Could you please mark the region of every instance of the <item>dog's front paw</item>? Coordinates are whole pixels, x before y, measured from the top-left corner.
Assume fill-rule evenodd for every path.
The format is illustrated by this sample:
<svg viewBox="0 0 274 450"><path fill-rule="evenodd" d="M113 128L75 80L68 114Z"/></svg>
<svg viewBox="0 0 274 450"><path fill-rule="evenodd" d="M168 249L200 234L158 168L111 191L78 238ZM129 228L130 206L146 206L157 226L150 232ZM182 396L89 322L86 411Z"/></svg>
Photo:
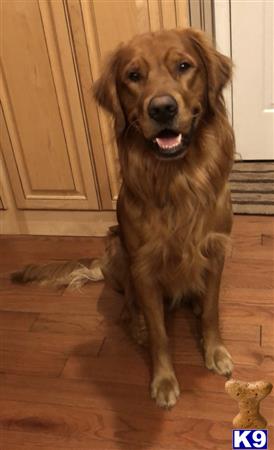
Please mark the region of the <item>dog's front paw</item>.
<svg viewBox="0 0 274 450"><path fill-rule="evenodd" d="M175 376L171 375L172 376L156 376L153 380L151 386L151 395L153 399L155 399L157 406L164 408L169 409L174 406L180 394L180 388Z"/></svg>
<svg viewBox="0 0 274 450"><path fill-rule="evenodd" d="M233 368L233 364L231 356L225 346L221 345L209 347L205 350L205 364L208 369L212 370L218 374L223 376L230 377L232 373Z"/></svg>

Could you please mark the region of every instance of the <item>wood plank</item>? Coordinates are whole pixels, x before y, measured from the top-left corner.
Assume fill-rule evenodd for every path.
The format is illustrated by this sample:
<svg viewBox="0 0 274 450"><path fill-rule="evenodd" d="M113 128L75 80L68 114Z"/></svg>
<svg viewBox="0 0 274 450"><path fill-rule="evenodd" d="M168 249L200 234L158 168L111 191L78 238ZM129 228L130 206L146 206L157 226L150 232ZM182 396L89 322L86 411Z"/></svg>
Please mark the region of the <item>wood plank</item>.
<svg viewBox="0 0 274 450"><path fill-rule="evenodd" d="M122 383L126 381L128 384L148 386L149 378L149 370L150 368L148 354L143 355L133 351L129 354L125 353L125 358L114 356L100 357L95 360L90 358L71 356L66 363L62 375L65 378L79 380L89 380L105 382L113 382ZM142 361L144 358L146 362Z"/></svg>
<svg viewBox="0 0 274 450"><path fill-rule="evenodd" d="M266 369L272 362L265 359L266 355L263 348L258 344L251 343L242 341L240 343L236 341L230 341L225 343L233 358L234 363L245 366L246 365L253 367L260 367L262 364ZM172 358L175 363L187 364L197 366L204 366L202 348L199 340L187 337L182 340L170 338L170 345ZM143 349L135 348L135 344L129 341L128 336L124 334L114 340L110 337L106 337L104 344L100 352L100 356L103 358L111 357L114 353L117 358L121 358L125 355L127 355L131 352L137 354L142 352Z"/></svg>
<svg viewBox="0 0 274 450"><path fill-rule="evenodd" d="M233 221L233 225L232 236L236 236L238 232L242 233L245 231L247 237L251 233L257 232L258 233L266 233L274 235L274 218L270 216L254 216L238 215L234 217Z"/></svg>
<svg viewBox="0 0 274 450"><path fill-rule="evenodd" d="M142 379L136 377L136 384L125 377L119 381L115 375L107 380L97 379L92 372L88 379L52 378L45 376L40 377L28 375L0 374L1 387L0 396L2 400L24 401L34 403L45 403L53 405L74 406L78 407L103 409L110 410L122 410L129 411L135 403L134 410L141 413L146 407L146 414L151 415L156 414L153 401L148 403L149 393L147 380L148 374L147 370L147 376ZM217 375L203 367L176 364L175 369L181 389L183 399L186 392L192 392L202 396L206 394L213 396L214 393L224 393L225 378ZM237 378L252 381L262 378L273 378L273 372L262 371L256 368L252 370L246 367L236 367L234 374ZM175 414L180 415L180 407ZM273 391L270 396L274 397Z"/></svg>
<svg viewBox="0 0 274 450"><path fill-rule="evenodd" d="M274 233L272 234L265 233L261 233L261 242L263 247L266 247L272 251L272 260L274 257Z"/></svg>
<svg viewBox="0 0 274 450"><path fill-rule="evenodd" d="M20 331L0 330L0 340L2 343L1 349L5 351L14 351L18 352L27 351L31 353L35 356L36 352L52 355L60 354L66 357L73 354L76 355L97 355L99 349L102 343L102 337L95 334L80 336L82 335L64 335L49 333L37 333Z"/></svg>
<svg viewBox="0 0 274 450"><path fill-rule="evenodd" d="M191 418L191 409L186 398L187 406L184 410L186 418L182 415L176 417L175 410L171 412L160 410L154 407L157 412L154 417L133 414L127 415L121 411L117 414L109 411L101 410L100 414L92 409L62 407L40 404L33 405L26 402L1 401L1 417L0 425L2 429L12 433L24 432L25 438L31 445L36 442L39 434L39 442L43 444L52 444L55 448L66 443L68 448L79 447L89 444L92 448L97 448L97 442L104 440L107 449L108 442L120 442L130 448L131 443L136 444L137 441L141 447L154 446L158 444L160 448L181 449L193 450L193 448L199 448L201 433L204 437L202 448L213 449L227 449L231 441L231 428L230 421L235 411L235 407L231 401L223 403L221 398L217 399L222 403L223 408L219 408L222 417L230 417L227 422L221 421L215 412L216 404L209 406L214 406L212 411L217 420L202 419L198 420ZM198 414L202 417L207 405L203 402L203 410ZM165 427L160 426L165 422ZM208 415L208 410L204 413Z"/></svg>
<svg viewBox="0 0 274 450"><path fill-rule="evenodd" d="M273 242L272 236L268 234L264 234L257 232L253 234L249 233L247 236L244 231L242 234L238 233L235 237L232 237L232 258L237 260L244 259L268 260L272 261L274 260L273 243L271 246L271 241Z"/></svg>
<svg viewBox="0 0 274 450"><path fill-rule="evenodd" d="M113 393L106 384L101 384L97 386L97 391L91 389L90 396L92 398L89 404L93 406L73 405L65 406L65 405L36 402L34 409L38 406L39 410L43 406L52 410L55 408L61 412L71 409L77 411L86 410L86 412L91 414L98 409L106 415L110 415L119 411L121 415L128 416L135 414L142 417L142 411L146 411L146 419L151 420L159 418L160 414L158 409L149 397L147 390L137 386L133 395L129 386L121 385L120 386L114 385L112 387ZM192 391L183 391L180 399L184 404L184 409L174 409L170 415L172 416L172 421L183 420L186 418L210 419L216 421L229 421L233 416L234 411L238 406L229 398L223 388L223 392ZM273 414L271 407L274 401L273 397L264 402L264 409L270 421L269 424L272 424ZM15 407L25 404L31 405L31 402L18 400L0 400L0 404L6 404L14 403ZM195 404L195 410L192 409Z"/></svg>
<svg viewBox="0 0 274 450"><path fill-rule="evenodd" d="M59 450L90 450L90 449L97 450L139 450L143 449L150 450L164 450L162 443L154 436L158 434L155 430L156 426L155 424L151 433L143 423L143 429L142 436L146 431L150 438L144 442L139 440L137 447L134 438L123 440L119 439L119 435L124 434L121 425L118 429L118 436L114 441L104 437L96 440L90 436L82 438L80 442L75 443L75 438L72 439L72 444L64 437L60 439L55 439L48 433L41 434L28 432L12 431L1 431L6 450L6 441L9 444L11 449L14 450L13 443L23 442L22 448L26 450L54 449ZM181 441L184 446L183 448L187 450L193 450L193 445L195 445L195 449L222 450L227 450L229 444L231 440L228 438L224 440L221 434L231 436L231 430L228 423L223 426L219 424L216 425L212 422L208 423L201 423L200 426L186 432L185 429L173 428L177 435L181 432ZM203 447L198 447L197 433L209 435L203 439ZM168 450L173 450L182 449L177 444L172 442L168 444ZM139 439L140 434L139 430L140 424L137 428L135 423L136 435L136 439ZM217 435L216 439L212 435L211 428L214 428L215 435ZM168 436L171 440L172 431ZM151 426L150 422L147 426Z"/></svg>
<svg viewBox="0 0 274 450"><path fill-rule="evenodd" d="M262 328L261 333L261 345L269 350L269 348L272 344L273 348L272 350L274 351L274 323L270 324L263 323L261 327Z"/></svg>
<svg viewBox="0 0 274 450"><path fill-rule="evenodd" d="M255 307L258 305L264 306L272 311L274 294L274 290L266 288L256 289L250 287L241 287L243 286L235 287L232 285L229 286L223 282L221 286L220 297L220 304L227 303L231 304L234 303L238 304L239 306L243 304L248 308Z"/></svg>
<svg viewBox="0 0 274 450"><path fill-rule="evenodd" d="M234 219L232 234L232 243L233 251L232 249L233 258L240 259L250 258L255 259L265 259L274 260L274 255L273 248L269 241L274 238L274 219L271 217L263 217L245 216L243 221L242 216L235 216ZM264 239L265 235L268 239Z"/></svg>
<svg viewBox="0 0 274 450"><path fill-rule="evenodd" d="M77 259L98 257L102 255L104 250L104 239L93 237L77 237L77 245L75 245L75 237L53 236L14 236L0 235L1 247L0 272L6 272L19 269L28 264L41 264L46 263L52 260L60 260L60 261Z"/></svg>
<svg viewBox="0 0 274 450"><path fill-rule="evenodd" d="M40 286L34 283L31 283L19 285L12 282L9 275L5 275L0 277L0 301L4 305L8 306L8 302L11 296L16 296L18 299L18 293L23 296L32 296L34 301L35 297L37 302L41 302L40 297L45 298L53 296L56 297L60 296L65 289L55 289L48 287L44 286Z"/></svg>
<svg viewBox="0 0 274 450"><path fill-rule="evenodd" d="M169 313L167 318L166 323L169 336L176 337L176 339L183 339L191 335L197 339L201 336L201 320L194 316L190 308L184 306L181 310ZM229 316L220 314L220 327L222 336L224 340L243 341L258 343L259 345L260 339L260 321L251 324L246 320L243 324L243 319L238 319L237 316L232 320Z"/></svg>
<svg viewBox="0 0 274 450"><path fill-rule="evenodd" d="M20 295L14 291L5 293L5 295L0 295L0 309L6 311L16 311L40 313L49 313L66 314L69 310L71 314L93 314L97 311L104 316L116 318L119 316L124 304L123 296L113 292L113 290L104 286L104 283L100 282L87 287L83 287L81 291L67 292L61 293L48 289L40 287L41 293L44 292L44 295L40 295L40 289L35 294L35 285L20 287ZM32 294L28 293L28 289L33 289Z"/></svg>
<svg viewBox="0 0 274 450"><path fill-rule="evenodd" d="M11 350L5 351L0 350L0 371L9 374L20 374L42 376L53 377L57 377L61 374L67 358L63 355L59 354L41 354L38 350L34 355L32 351L25 350L15 351Z"/></svg>
<svg viewBox="0 0 274 450"><path fill-rule="evenodd" d="M133 348L125 342L124 354L118 347L116 342L112 346L110 342L105 342L99 357L95 361L83 356L73 356L69 357L64 368L63 375L65 378L76 379L94 379L108 382L113 381L123 383L126 375L127 383L140 384L148 383L149 377L149 372L151 367L148 355L145 351ZM249 370L251 374L257 371L274 374L273 362L268 352L258 346L254 347L234 345L230 342L227 346L232 355L235 367L235 370L244 369ZM188 347L187 349L177 344L172 350L172 354L175 365L192 366L203 368L204 364L202 353L197 347L195 351Z"/></svg>
<svg viewBox="0 0 274 450"><path fill-rule="evenodd" d="M63 336L59 334L38 333L24 332L20 331L0 330L0 340L2 344L0 352L0 371L8 373L24 373L53 376L59 376L62 369L68 356L72 354L87 355L96 356L102 344L103 338L94 335L84 336Z"/></svg>
<svg viewBox="0 0 274 450"><path fill-rule="evenodd" d="M53 448L57 450L90 450L91 448L89 443L84 444L76 447L68 447L69 444L64 446L58 444L60 443L56 443L54 448L52 443L46 444L40 444L40 437L36 435L28 435L28 439L26 442L26 437L25 433L7 431L3 432L5 445L5 450L53 450ZM113 450L120 450L124 447L124 450L128 450L127 446L120 442L114 442L96 441L96 446L93 447L93 450ZM137 444L135 445L131 443L130 446L130 450L140 450L140 446ZM146 447L147 450L160 450L160 447Z"/></svg>
<svg viewBox="0 0 274 450"><path fill-rule="evenodd" d="M240 326L241 324L246 323L250 325L255 324L261 324L273 327L274 323L274 306L270 306L264 305L246 303L237 301L239 302L232 303L228 302L221 302L220 307L220 316Z"/></svg>
<svg viewBox="0 0 274 450"><path fill-rule="evenodd" d="M109 320L103 315L97 313L84 315L74 314L40 314L38 319L37 319L32 327L32 332L39 332L56 333L66 335L74 334L75 335L86 335L90 334L97 335L104 335L110 332L114 334L117 327L115 325L115 316L119 316L120 308L117 308L117 311L114 317L109 314Z"/></svg>
<svg viewBox="0 0 274 450"><path fill-rule="evenodd" d="M31 327L37 318L39 314L31 313L27 313L7 311L0 311L0 330L6 329L7 330L13 330L28 331Z"/></svg>
<svg viewBox="0 0 274 450"><path fill-rule="evenodd" d="M34 332L43 332L67 334L76 334L85 335L91 333L104 334L110 337L115 337L123 332L130 336L130 330L126 318L114 320L107 320L107 318L95 313L91 315L63 314L40 314L38 318L33 325L31 330ZM188 308L182 308L178 313L174 312L167 317L167 325L168 335L179 339L183 339L191 335L197 339L200 335L200 321L190 312ZM236 340L260 343L260 324L243 324L241 320L236 321L237 326L235 328L235 319L233 322L227 317L221 318L220 326L223 338L227 340Z"/></svg>
<svg viewBox="0 0 274 450"><path fill-rule="evenodd" d="M222 282L222 285L225 287L242 288L261 289L274 289L274 266L273 261L269 260L243 259L235 259L231 258L226 261Z"/></svg>

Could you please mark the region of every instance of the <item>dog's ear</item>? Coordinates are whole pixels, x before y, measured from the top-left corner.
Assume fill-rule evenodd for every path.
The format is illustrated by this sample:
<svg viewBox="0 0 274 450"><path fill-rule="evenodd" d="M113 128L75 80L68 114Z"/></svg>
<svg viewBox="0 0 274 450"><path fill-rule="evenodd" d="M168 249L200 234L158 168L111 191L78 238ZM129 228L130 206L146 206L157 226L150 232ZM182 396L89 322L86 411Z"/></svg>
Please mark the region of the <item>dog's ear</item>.
<svg viewBox="0 0 274 450"><path fill-rule="evenodd" d="M94 83L93 88L93 93L96 100L99 104L101 106L109 112L111 113L114 118L115 128L116 132L118 135L122 133L125 127L125 119L124 115L119 98L117 87L117 76L118 66L120 55L121 50L121 46L111 54L109 56L105 62L104 66L102 70L102 74L100 78Z"/></svg>
<svg viewBox="0 0 274 450"><path fill-rule="evenodd" d="M219 98L224 88L231 79L232 77L232 63L231 59L217 51L204 33L198 30L190 29L185 30L185 31L193 44L204 66L207 78L208 100L210 108L214 111L217 99Z"/></svg>

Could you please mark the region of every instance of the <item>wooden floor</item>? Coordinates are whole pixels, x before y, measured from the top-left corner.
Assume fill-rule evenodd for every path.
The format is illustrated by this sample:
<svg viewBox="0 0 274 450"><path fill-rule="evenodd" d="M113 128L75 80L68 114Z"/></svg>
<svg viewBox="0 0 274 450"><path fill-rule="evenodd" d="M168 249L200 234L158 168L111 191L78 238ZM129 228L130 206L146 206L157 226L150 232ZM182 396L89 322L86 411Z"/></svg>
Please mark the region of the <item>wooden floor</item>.
<svg viewBox="0 0 274 450"><path fill-rule="evenodd" d="M174 450L213 450L231 449L231 421L237 410L236 404L224 392L224 379L204 369L195 322L189 309L185 307L170 315L167 320L176 372L182 389L181 399L172 411L164 411L157 408L148 395L149 372L149 359L145 350L140 349L129 340L123 319L123 298L100 283L87 286L80 292L55 292L33 285L21 287L10 285L9 272L27 263L87 256L97 256L103 252L103 241L98 238L0 237L0 318L1 348L0 387L1 395L0 418L0 450ZM273 382L274 362L273 316L274 312L274 219L270 217L237 216L234 224L232 252L227 260L221 294L221 321L224 337L235 363L234 376L244 380L267 379ZM262 403L262 411L270 425L274 425L273 393ZM273 447L273 430L270 426L270 439Z"/></svg>

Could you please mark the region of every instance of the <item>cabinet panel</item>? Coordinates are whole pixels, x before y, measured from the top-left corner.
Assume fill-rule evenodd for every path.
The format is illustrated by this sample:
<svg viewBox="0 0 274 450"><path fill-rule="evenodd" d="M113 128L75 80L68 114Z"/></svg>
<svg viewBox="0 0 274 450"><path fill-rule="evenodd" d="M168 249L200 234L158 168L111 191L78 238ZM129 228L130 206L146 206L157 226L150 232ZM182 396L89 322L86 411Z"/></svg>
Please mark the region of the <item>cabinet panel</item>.
<svg viewBox="0 0 274 450"><path fill-rule="evenodd" d="M163 0L159 1L151 0L117 0L110 2L107 0L94 0L90 1L80 0L81 13L83 20L89 59L89 69L91 72L91 77L94 81L100 76L101 64L106 54L113 50L119 43L128 41L134 34L150 31L156 31L163 28L181 27L188 26L189 21L188 14L188 0ZM119 189L119 173L117 155L117 151L109 116L99 108L98 115L101 131L101 141L103 146L110 185L111 197L114 207ZM68 0L68 4L74 4L74 1Z"/></svg>
<svg viewBox="0 0 274 450"><path fill-rule="evenodd" d="M11 182L5 162L3 158L3 154L0 147L0 196L5 210L0 209L0 235L5 234L25 234L48 235L81 236L105 236L109 227L116 224L116 215L115 211L91 211L85 210L81 211L63 210L25 210L17 208L11 186ZM4 141L10 152L12 152L11 145L8 136L8 132L3 119L2 109L0 107L1 137L5 137Z"/></svg>
<svg viewBox="0 0 274 450"><path fill-rule="evenodd" d="M47 1L7 0L2 3L2 21L4 30L1 51L3 82L2 91L2 99L4 114L12 147L12 153L3 142L3 151L15 196L17 207L24 209L98 209L95 181L89 150L78 87L77 74L74 63L69 26L63 2Z"/></svg>

